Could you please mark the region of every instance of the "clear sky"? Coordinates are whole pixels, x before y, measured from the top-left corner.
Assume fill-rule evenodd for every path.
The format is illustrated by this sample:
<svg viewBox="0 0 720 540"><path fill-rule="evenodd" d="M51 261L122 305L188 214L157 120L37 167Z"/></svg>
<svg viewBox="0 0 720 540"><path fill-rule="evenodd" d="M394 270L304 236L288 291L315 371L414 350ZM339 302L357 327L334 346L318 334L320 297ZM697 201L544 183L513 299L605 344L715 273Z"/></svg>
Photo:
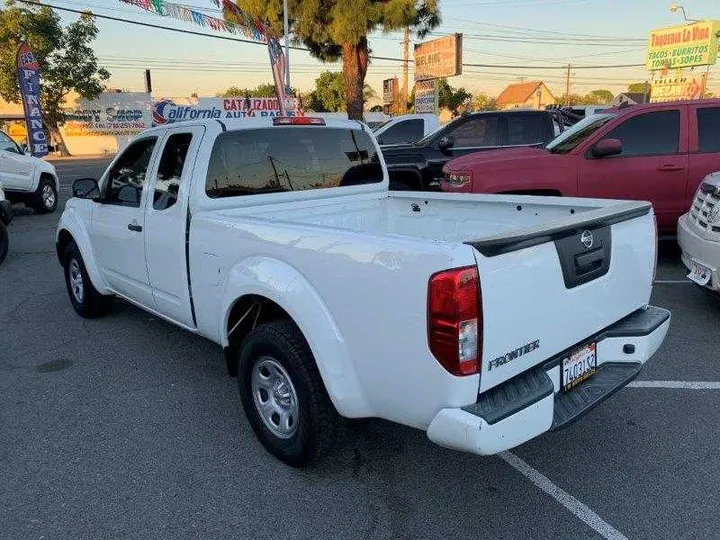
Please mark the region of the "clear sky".
<svg viewBox="0 0 720 540"><path fill-rule="evenodd" d="M607 88L615 92L623 91L628 82L646 80L649 73L642 68L586 69L582 66L644 63L646 39L650 29L684 23L682 13L670 13L670 2L654 0L440 0L443 23L436 32L464 32L464 63L518 66L511 69L484 67L466 67L463 75L449 79L452 85L497 95L507 84L521 80L544 80L557 95L564 92L566 72L562 69L547 70L540 67L573 64L571 92L582 93L598 88ZM153 71L154 95L168 97L189 96L193 91L202 96L213 95L229 86L251 87L271 81L267 47L181 34L99 19L100 33L95 47L101 61L113 74L109 85L131 91L142 91L145 66ZM213 34L213 30L147 13L116 0L46 0L57 5L78 9L92 9L95 13ZM291 83L302 90L311 90L318 73L326 69L341 70L340 64L323 64L302 51L291 51ZM371 49L377 56L402 57L401 33L378 33L370 38ZM372 61L366 81L379 93L382 79L402 74L401 64L395 61ZM683 4L691 18L720 18L720 0L686 0ZM201 8L206 14L220 16L211 0L173 0L177 3ZM711 90L720 94L720 66L711 68ZM63 13L64 22L72 20L77 15Z"/></svg>

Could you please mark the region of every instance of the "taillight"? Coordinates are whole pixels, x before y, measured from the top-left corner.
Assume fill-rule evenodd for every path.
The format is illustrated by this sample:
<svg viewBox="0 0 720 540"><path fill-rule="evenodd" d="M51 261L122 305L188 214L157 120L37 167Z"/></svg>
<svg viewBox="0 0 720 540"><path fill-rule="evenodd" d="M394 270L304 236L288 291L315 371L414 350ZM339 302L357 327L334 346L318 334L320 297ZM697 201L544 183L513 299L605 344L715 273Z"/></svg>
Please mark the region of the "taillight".
<svg viewBox="0 0 720 540"><path fill-rule="evenodd" d="M658 255L659 248L658 241L659 243L658 235L658 231L657 218L653 212L653 219L654 241L654 260L653 275L651 283L651 287L654 283L656 278L657 273Z"/></svg>
<svg viewBox="0 0 720 540"><path fill-rule="evenodd" d="M316 125L325 126L326 124L324 118L310 117L299 116L295 117L273 117L273 125Z"/></svg>
<svg viewBox="0 0 720 540"><path fill-rule="evenodd" d="M482 320L479 275L476 267L472 266L443 271L431 276L428 287L428 341L431 352L442 366L453 375L461 376L476 374L480 370Z"/></svg>

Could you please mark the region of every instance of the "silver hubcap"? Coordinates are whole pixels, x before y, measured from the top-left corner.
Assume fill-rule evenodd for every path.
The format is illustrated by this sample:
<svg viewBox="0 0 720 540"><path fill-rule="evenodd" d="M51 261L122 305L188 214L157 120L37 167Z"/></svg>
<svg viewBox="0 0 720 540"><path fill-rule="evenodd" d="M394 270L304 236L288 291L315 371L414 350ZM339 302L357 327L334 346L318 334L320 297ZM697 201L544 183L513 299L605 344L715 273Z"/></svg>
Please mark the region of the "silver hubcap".
<svg viewBox="0 0 720 540"><path fill-rule="evenodd" d="M258 360L252 370L251 387L255 406L266 427L277 437L285 439L292 437L297 430L299 417L299 406L296 391L290 377L282 366L273 357L265 356Z"/></svg>
<svg viewBox="0 0 720 540"><path fill-rule="evenodd" d="M45 208L51 208L54 206L56 199L55 193L50 185L44 185L42 192L42 196L43 204Z"/></svg>
<svg viewBox="0 0 720 540"><path fill-rule="evenodd" d="M78 303L82 303L84 296L84 288L83 279L79 264L76 259L72 259L70 263L69 274L70 287L74 297Z"/></svg>

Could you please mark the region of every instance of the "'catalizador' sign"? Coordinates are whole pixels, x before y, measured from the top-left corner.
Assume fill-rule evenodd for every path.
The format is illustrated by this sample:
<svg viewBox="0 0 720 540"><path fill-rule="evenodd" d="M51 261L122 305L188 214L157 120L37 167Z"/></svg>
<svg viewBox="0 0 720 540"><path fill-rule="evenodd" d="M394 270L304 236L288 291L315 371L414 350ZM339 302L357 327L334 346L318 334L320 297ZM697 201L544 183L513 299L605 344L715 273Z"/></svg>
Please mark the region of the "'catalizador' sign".
<svg viewBox="0 0 720 540"><path fill-rule="evenodd" d="M707 20L691 24L671 27L650 31L648 47L647 69L651 71L682 68L715 64L718 52L718 35L720 31L720 20Z"/></svg>

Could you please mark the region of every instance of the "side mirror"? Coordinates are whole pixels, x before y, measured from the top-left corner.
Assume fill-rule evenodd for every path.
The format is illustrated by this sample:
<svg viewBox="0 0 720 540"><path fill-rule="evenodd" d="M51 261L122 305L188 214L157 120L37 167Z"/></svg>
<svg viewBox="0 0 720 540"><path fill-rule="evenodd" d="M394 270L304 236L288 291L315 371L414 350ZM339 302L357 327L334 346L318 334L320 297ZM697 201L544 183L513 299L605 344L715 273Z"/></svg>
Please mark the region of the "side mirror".
<svg viewBox="0 0 720 540"><path fill-rule="evenodd" d="M444 136L439 140L438 144L438 148L439 150L444 152L453 147L454 143L454 138L451 136Z"/></svg>
<svg viewBox="0 0 720 540"><path fill-rule="evenodd" d="M96 180L91 178L82 178L74 181L72 185L72 192L74 197L84 199L95 199L100 197L100 192L98 184Z"/></svg>
<svg viewBox="0 0 720 540"><path fill-rule="evenodd" d="M592 157L601 158L622 154L623 149L622 141L618 139L603 139L594 145L591 150Z"/></svg>

